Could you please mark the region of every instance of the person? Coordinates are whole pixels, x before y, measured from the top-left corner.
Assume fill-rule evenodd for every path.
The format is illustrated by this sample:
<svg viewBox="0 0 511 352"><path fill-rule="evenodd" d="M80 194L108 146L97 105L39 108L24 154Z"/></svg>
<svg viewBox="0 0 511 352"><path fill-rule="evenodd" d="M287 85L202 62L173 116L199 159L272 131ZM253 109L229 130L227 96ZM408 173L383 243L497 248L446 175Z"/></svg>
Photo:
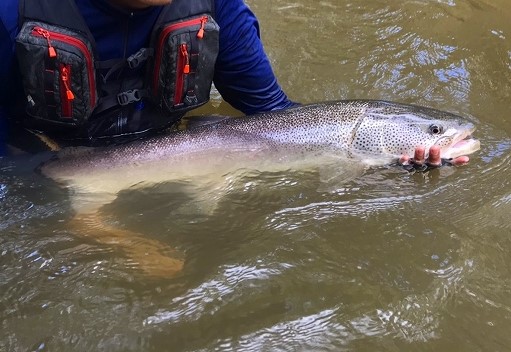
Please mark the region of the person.
<svg viewBox="0 0 511 352"><path fill-rule="evenodd" d="M0 126L4 145L20 126L43 132L54 139L74 144L97 145L104 141L125 141L163 130L177 122L186 112L208 102L212 81L224 100L245 114L251 114L286 108L295 105L282 90L273 72L260 38L258 20L242 0L75 0L4 0L0 10Z"/></svg>
<svg viewBox="0 0 511 352"><path fill-rule="evenodd" d="M174 124L187 112L208 102L212 81L225 101L245 114L249 114L287 108L296 104L289 99L278 83L260 39L258 20L242 0L104 0L4 0L0 11L0 140L0 155L7 153L5 146L10 141L27 142L27 134L20 138L19 126L43 132L52 139L65 144L100 145L104 143L125 141L161 131ZM414 158L402 157L401 164L422 164L419 148ZM434 166L441 165L439 154L435 152L435 159L428 162Z"/></svg>

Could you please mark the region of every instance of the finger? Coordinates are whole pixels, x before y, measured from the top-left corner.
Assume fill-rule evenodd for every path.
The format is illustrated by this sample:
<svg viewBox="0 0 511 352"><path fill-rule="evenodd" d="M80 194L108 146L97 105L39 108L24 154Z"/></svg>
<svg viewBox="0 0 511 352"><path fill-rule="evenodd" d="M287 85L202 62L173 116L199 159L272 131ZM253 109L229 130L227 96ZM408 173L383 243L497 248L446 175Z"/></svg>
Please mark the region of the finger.
<svg viewBox="0 0 511 352"><path fill-rule="evenodd" d="M422 165L424 163L425 159L425 147L423 146L419 146L415 148L413 163L414 163L418 165Z"/></svg>
<svg viewBox="0 0 511 352"><path fill-rule="evenodd" d="M442 165L442 162L440 154L440 147L436 146L432 146L429 151L429 154L427 162L431 166L437 167Z"/></svg>
<svg viewBox="0 0 511 352"><path fill-rule="evenodd" d="M402 155L399 159L399 164L404 165L408 165L410 160L410 157L407 155L406 154Z"/></svg>
<svg viewBox="0 0 511 352"><path fill-rule="evenodd" d="M450 159L450 163L455 166L459 166L464 165L469 163L470 158L467 156L460 156L455 158L451 160Z"/></svg>

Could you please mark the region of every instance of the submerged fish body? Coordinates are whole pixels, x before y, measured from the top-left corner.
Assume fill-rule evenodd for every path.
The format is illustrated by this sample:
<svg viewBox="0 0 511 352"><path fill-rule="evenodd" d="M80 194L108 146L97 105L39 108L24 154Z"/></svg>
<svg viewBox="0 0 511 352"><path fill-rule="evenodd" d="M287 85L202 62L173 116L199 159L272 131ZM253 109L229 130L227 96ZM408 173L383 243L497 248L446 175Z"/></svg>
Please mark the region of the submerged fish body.
<svg viewBox="0 0 511 352"><path fill-rule="evenodd" d="M42 165L41 173L82 193L116 194L120 190L141 184L155 183L182 178L188 179L198 176L214 173L221 175L240 169L256 169L260 171L310 167L341 158L345 160L356 160L368 164L383 164L396 159L402 154L413 155L414 148L422 144L427 149L434 144L440 146L442 157L449 158L469 154L479 149L479 140L467 139L474 130L474 124L456 115L428 108L382 101L356 100L305 105L285 110L238 118L229 118L216 123L128 144L76 153L69 152Z"/></svg>

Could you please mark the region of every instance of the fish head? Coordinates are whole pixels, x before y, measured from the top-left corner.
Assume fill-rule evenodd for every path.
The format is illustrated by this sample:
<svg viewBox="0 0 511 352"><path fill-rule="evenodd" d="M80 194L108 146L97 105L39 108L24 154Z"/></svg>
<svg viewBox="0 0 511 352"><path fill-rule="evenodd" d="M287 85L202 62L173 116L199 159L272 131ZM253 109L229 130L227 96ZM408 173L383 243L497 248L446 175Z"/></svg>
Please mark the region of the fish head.
<svg viewBox="0 0 511 352"><path fill-rule="evenodd" d="M375 155L380 154L393 158L405 155L413 156L415 148L422 145L426 150L426 158L430 147L439 146L441 158L454 158L458 156L467 155L479 150L480 142L476 139L470 138L476 126L469 121L456 115L426 108L417 107L415 111L412 106L410 111L387 112L375 111L367 114L354 135L353 145L356 150L368 152Z"/></svg>

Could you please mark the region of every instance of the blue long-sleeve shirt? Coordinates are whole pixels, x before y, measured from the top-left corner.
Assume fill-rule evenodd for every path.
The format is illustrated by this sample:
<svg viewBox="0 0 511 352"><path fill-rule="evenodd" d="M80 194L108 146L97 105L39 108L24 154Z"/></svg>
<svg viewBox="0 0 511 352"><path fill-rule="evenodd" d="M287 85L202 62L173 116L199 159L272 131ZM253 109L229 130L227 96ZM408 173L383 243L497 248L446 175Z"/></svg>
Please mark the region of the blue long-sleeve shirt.
<svg viewBox="0 0 511 352"><path fill-rule="evenodd" d="M285 108L293 105L279 86L263 48L260 38L258 22L254 15L242 0L215 0L215 19L220 27L219 52L215 68L214 82L223 99L242 112L248 114ZM138 51L142 47L147 46L153 25L161 10L161 6L133 12L120 10L110 5L104 0L75 0L96 42L98 54L101 61L122 57L126 58ZM15 68L14 47L15 38L18 32L18 0L2 0L0 6L0 80L0 130L0 149L6 133L5 119L11 105L22 94L21 77Z"/></svg>

